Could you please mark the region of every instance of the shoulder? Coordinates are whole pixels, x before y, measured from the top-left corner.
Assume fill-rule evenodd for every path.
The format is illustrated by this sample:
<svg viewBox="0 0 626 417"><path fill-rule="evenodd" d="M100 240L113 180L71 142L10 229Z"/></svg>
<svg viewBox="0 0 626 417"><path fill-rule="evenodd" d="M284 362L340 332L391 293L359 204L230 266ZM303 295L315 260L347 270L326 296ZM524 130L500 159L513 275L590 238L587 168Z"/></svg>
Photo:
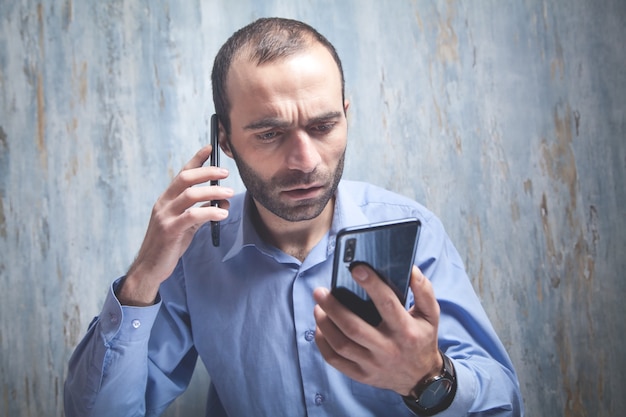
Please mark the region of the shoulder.
<svg viewBox="0 0 626 417"><path fill-rule="evenodd" d="M421 224L420 236L416 256L416 263L431 279L436 277L430 266L445 258L451 260L453 264L462 265L440 219L432 212L423 205L410 198L368 183L349 181L343 181L340 185L338 200L340 206L338 213L342 221L349 225L372 223L395 220L412 217L420 220Z"/></svg>
<svg viewBox="0 0 626 417"><path fill-rule="evenodd" d="M427 223L436 219L436 216L424 206L418 202L408 197L372 184L364 182L343 180L340 185L339 192L340 199L349 199L355 205L369 218L375 218L382 217L382 220L405 217L417 217L423 222Z"/></svg>

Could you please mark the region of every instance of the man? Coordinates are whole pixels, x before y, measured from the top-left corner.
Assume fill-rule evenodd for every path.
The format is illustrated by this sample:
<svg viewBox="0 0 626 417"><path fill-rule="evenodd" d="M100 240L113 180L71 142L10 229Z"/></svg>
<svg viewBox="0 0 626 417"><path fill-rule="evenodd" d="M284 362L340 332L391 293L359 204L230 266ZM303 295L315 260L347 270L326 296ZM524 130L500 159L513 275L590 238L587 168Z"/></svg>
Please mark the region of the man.
<svg viewBox="0 0 626 417"><path fill-rule="evenodd" d="M199 354L211 377L206 415L335 416L492 415L520 415L522 406L517 378L505 350L495 334L472 289L459 257L437 218L416 202L366 184L341 181L347 140L346 101L341 63L332 45L312 28L296 20L261 19L236 32L217 53L212 76L215 107L220 119L219 137L222 150L235 161L248 192L235 196L229 188L199 184L228 177L225 169L203 166L212 150L205 146L185 166L155 204L143 245L128 273L113 284L102 311L71 358L65 392L67 416L158 416L187 386ZM365 265L353 269L353 276L372 298L383 319L375 328L348 310L329 293L335 236L342 227L417 216L423 225L411 279L408 311L392 291ZM221 244L215 248L212 243L209 221L221 221ZM223 200L220 208L204 203L213 200Z"/></svg>

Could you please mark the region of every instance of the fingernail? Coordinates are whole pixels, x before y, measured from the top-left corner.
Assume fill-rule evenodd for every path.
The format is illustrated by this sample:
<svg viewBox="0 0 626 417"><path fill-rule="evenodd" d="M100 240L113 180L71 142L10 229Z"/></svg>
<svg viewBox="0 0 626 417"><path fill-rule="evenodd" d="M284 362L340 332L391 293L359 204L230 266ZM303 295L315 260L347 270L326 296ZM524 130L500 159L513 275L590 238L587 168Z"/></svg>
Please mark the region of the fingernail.
<svg viewBox="0 0 626 417"><path fill-rule="evenodd" d="M367 269L361 266L358 266L354 268L352 272L354 277L361 281L365 281L368 277L369 275Z"/></svg>
<svg viewBox="0 0 626 417"><path fill-rule="evenodd" d="M218 215L221 216L222 219L226 219L227 218L229 213L228 210L222 209L220 208L218 212Z"/></svg>

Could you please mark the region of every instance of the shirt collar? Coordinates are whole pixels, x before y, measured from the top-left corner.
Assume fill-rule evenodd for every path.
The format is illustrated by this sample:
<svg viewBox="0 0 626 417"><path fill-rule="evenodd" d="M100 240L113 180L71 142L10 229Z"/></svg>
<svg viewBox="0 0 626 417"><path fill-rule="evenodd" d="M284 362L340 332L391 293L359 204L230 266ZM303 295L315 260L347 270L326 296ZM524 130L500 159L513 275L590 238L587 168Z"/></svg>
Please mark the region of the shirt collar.
<svg viewBox="0 0 626 417"><path fill-rule="evenodd" d="M226 253L222 260L226 261L234 257L245 247L251 246L261 249L269 247L261 238L258 234L256 229L252 221L253 215L252 217L253 203L250 194L246 191L243 197L243 206L241 212L241 220L237 229L234 241L230 249Z"/></svg>
<svg viewBox="0 0 626 417"><path fill-rule="evenodd" d="M363 212L359 203L350 192L346 183L341 181L337 190L333 218L329 232L327 250L329 255L334 250L336 235L342 228L360 225L367 224L368 220ZM281 252L277 249L263 241L259 235L252 221L252 210L254 210L253 203L248 192L246 192L243 199L242 216L233 244L223 258L224 262L234 257L241 252L244 247L251 246L270 256L280 256Z"/></svg>
<svg viewBox="0 0 626 417"><path fill-rule="evenodd" d="M356 201L355 196L351 194L347 183L343 181L339 184L336 196L335 207L332 224L331 223L330 235L335 236L343 228L366 224L369 222L367 218L361 209L361 201Z"/></svg>

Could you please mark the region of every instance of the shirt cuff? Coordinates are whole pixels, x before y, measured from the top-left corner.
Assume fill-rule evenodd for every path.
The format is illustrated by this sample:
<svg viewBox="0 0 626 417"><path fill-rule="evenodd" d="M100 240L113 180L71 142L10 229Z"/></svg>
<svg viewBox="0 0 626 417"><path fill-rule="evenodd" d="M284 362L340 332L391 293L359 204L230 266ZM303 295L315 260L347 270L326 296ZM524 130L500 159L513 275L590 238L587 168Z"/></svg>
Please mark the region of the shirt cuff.
<svg viewBox="0 0 626 417"><path fill-rule="evenodd" d="M471 407L476 397L477 386L475 377L471 370L458 361L451 358L454 366L455 374L457 381L457 390L453 402L448 408L437 415L437 417L456 417L467 414Z"/></svg>
<svg viewBox="0 0 626 417"><path fill-rule="evenodd" d="M161 300L158 295L154 305L146 307L122 306L115 295L115 290L124 278L124 276L112 283L106 298L99 318L101 335L107 345L115 339L128 342L143 340L149 337L153 325L161 305Z"/></svg>

